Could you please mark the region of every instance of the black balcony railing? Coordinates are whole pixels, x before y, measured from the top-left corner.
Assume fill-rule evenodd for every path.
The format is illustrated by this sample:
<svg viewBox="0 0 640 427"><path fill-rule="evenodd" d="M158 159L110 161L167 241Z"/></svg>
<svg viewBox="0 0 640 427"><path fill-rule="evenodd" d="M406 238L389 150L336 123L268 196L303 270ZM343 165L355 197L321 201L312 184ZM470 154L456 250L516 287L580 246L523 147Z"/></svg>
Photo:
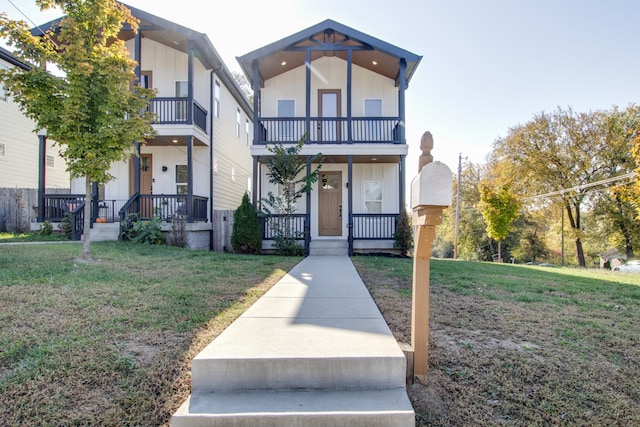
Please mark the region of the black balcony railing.
<svg viewBox="0 0 640 427"><path fill-rule="evenodd" d="M386 143L401 144L398 130L399 118L390 117L344 118L345 117L329 118L312 117L308 119L304 118L260 118L258 123L259 131L257 144L265 144L273 142L298 142L306 133L307 137L306 142L311 143L339 144L344 143Z"/></svg>
<svg viewBox="0 0 640 427"><path fill-rule="evenodd" d="M188 98L152 98L149 104L149 109L156 117L155 124L194 124L206 132L207 111L195 101L193 103L193 118L190 117L190 112Z"/></svg>
<svg viewBox="0 0 640 427"><path fill-rule="evenodd" d="M353 214L353 239L381 240L392 239L396 231L397 221L398 214Z"/></svg>

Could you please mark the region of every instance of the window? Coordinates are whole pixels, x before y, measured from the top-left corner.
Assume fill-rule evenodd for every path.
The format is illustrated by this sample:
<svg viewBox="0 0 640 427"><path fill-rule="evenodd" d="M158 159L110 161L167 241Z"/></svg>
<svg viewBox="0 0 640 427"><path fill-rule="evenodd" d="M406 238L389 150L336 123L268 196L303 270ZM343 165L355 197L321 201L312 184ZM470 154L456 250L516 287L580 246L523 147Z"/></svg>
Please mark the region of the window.
<svg viewBox="0 0 640 427"><path fill-rule="evenodd" d="M364 198L365 212L373 214L374 213L382 213L382 190L383 186L381 181L364 181Z"/></svg>
<svg viewBox="0 0 640 427"><path fill-rule="evenodd" d="M373 141L378 141L383 140L382 122L377 120L369 120L365 122L364 136L364 140ZM364 99L365 117L379 118L382 117L382 99Z"/></svg>
<svg viewBox="0 0 640 427"><path fill-rule="evenodd" d="M6 147L5 143L0 143L0 158L2 158L6 157Z"/></svg>
<svg viewBox="0 0 640 427"><path fill-rule="evenodd" d="M221 89L219 81L215 81L214 98L214 109L215 117L220 118L220 95Z"/></svg>
<svg viewBox="0 0 640 427"><path fill-rule="evenodd" d="M1 83L0 85L0 100L2 100L6 101L7 99L6 93L3 85ZM0 64L0 70L8 70L8 68L6 65L2 64Z"/></svg>
<svg viewBox="0 0 640 427"><path fill-rule="evenodd" d="M291 99L282 99L277 101L278 118L291 119L295 116L295 100ZM277 136L281 141L290 141L295 140L294 127L294 122L282 120L278 122Z"/></svg>
<svg viewBox="0 0 640 427"><path fill-rule="evenodd" d="M250 128L249 121L250 120L246 119L245 129L246 135L246 145L249 146L250 144Z"/></svg>
<svg viewBox="0 0 640 427"><path fill-rule="evenodd" d="M239 108L237 108L237 112L236 117L237 121L236 132L238 138L240 138L241 132L241 112Z"/></svg>
<svg viewBox="0 0 640 427"><path fill-rule="evenodd" d="M187 165L176 165L175 169L176 169L175 179L176 187L176 194L181 195L186 195L188 191L188 180Z"/></svg>
<svg viewBox="0 0 640 427"><path fill-rule="evenodd" d="M54 167L55 160L54 156L50 155L47 155L46 158L46 166L49 167Z"/></svg>
<svg viewBox="0 0 640 427"><path fill-rule="evenodd" d="M188 100L180 99L182 100L177 100L176 109L176 115L175 120L178 122L185 121L187 120L188 104ZM175 98L188 98L188 81L176 81L175 86Z"/></svg>
<svg viewBox="0 0 640 427"><path fill-rule="evenodd" d="M150 89L153 87L152 84L152 71L141 71L140 80L140 86L146 89Z"/></svg>

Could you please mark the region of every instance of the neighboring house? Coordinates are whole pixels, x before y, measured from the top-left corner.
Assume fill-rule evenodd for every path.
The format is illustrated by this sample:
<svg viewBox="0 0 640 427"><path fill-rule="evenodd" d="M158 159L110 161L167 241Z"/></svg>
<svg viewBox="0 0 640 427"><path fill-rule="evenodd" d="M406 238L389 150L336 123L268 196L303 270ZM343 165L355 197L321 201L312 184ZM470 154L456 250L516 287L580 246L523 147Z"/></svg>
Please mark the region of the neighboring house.
<svg viewBox="0 0 640 427"><path fill-rule="evenodd" d="M0 231L27 231L36 218L37 212L39 183L47 179L52 190L61 193L69 193L70 183L65 161L59 154L59 148L35 133L35 123L23 114L18 104L12 100L0 82ZM21 62L7 50L0 47L0 69L6 70L16 66L28 71L29 65Z"/></svg>
<svg viewBox="0 0 640 427"><path fill-rule="evenodd" d="M626 253L617 249L618 248L613 248L605 251L599 254L599 267L606 269L612 269L619 266L624 264L627 258Z"/></svg>
<svg viewBox="0 0 640 427"><path fill-rule="evenodd" d="M327 253L388 250L393 248L393 238L400 209L404 209L405 191L405 157L408 151L405 136L405 90L422 57L331 20L326 21L237 58L254 89L254 129L251 151L253 158L253 200L255 205L271 191L277 193L278 189L269 184L263 160L270 155L266 145L273 142L296 142L306 135L306 142L301 152L307 159L320 152L324 158L319 181L311 192L297 207L295 227L309 252ZM266 225L264 248L272 246L269 238L274 234Z"/></svg>
<svg viewBox="0 0 640 427"><path fill-rule="evenodd" d="M136 71L142 85L158 90L155 98L151 101L150 108L158 117L153 126L157 133L155 138L135 144L140 156L132 155L129 161L114 164L109 172L116 178L101 188L94 187L95 198L92 219L101 218L98 222L114 223L138 213L143 219L158 216L164 219L167 228L172 217L180 213L186 218L191 248L213 249L212 221L215 211L233 210L240 205L243 194L252 190L252 165L250 151L250 137L253 133L253 115L250 104L207 36L143 11L129 7L133 15L140 20L137 35L124 26L119 36L125 42L130 54L140 65ZM52 195L45 202L54 220L66 211L79 210L79 205ZM72 191L79 202L84 202L84 179L72 181ZM45 31L58 21L54 21L40 27ZM102 224L96 224L93 229L107 227ZM115 231L111 236L116 239L119 233Z"/></svg>

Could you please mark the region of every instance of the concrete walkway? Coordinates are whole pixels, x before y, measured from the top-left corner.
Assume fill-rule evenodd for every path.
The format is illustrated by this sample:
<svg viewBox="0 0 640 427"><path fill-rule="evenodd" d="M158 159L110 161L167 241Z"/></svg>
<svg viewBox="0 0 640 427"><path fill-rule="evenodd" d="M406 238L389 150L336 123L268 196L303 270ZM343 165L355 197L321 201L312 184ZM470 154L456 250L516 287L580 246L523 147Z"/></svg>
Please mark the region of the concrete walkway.
<svg viewBox="0 0 640 427"><path fill-rule="evenodd" d="M414 413L405 390L406 364L405 357L349 258L345 256L309 256L296 266L198 355L194 358L192 366L192 394L172 418L172 426L277 426L284 425L307 426L333 425L368 426L414 426Z"/></svg>

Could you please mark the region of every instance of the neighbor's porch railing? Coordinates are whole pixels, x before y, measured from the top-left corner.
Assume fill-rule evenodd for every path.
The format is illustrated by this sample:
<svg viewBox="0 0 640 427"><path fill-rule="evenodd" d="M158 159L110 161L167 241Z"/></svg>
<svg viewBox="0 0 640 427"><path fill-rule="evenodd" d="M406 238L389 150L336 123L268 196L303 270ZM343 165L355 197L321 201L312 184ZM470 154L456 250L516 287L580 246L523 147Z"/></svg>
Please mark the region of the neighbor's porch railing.
<svg viewBox="0 0 640 427"><path fill-rule="evenodd" d="M150 99L148 110L156 115L155 124L193 124L197 126L201 129L206 132L207 128L207 111L195 101L193 103L193 118L190 117L188 98L180 98L163 97Z"/></svg>
<svg viewBox="0 0 640 427"><path fill-rule="evenodd" d="M124 221L130 214L137 214L139 219L146 220L157 217L169 222L176 215L187 215L187 199L186 195L159 195L137 194L130 199L123 206L119 211L119 217L120 221ZM208 198L194 195L191 213L194 222L205 222L208 220L207 209Z"/></svg>
<svg viewBox="0 0 640 427"><path fill-rule="evenodd" d="M344 117L330 118L313 117L309 119L309 128L307 133L307 118L260 118L258 122L258 139L254 144L267 144L273 142L298 142L306 133L307 135L306 143L388 143L397 144L401 143L398 130L399 124L399 117L379 117L353 118L349 119Z"/></svg>

